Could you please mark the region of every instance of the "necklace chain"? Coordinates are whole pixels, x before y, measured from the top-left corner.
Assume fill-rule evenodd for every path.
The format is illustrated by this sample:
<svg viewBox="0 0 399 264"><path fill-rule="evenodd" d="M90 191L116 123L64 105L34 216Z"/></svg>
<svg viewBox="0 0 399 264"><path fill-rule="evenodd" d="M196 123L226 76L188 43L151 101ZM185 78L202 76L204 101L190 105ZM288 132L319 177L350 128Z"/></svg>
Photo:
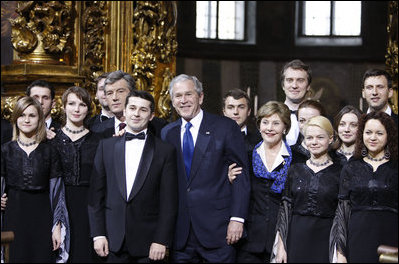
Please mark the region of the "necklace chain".
<svg viewBox="0 0 399 264"><path fill-rule="evenodd" d="M23 146L28 147L33 145L36 144L36 140L32 141L34 142L26 143L22 142L19 137L17 139L18 143L19 143Z"/></svg>
<svg viewBox="0 0 399 264"><path fill-rule="evenodd" d="M381 161L385 159L386 159L385 156L382 157L378 159L371 157L368 153L367 157L369 160L377 162Z"/></svg>
<svg viewBox="0 0 399 264"><path fill-rule="evenodd" d="M310 164L311 164L317 167L321 167L326 165L330 163L330 159L328 159L324 162L323 163L319 163L312 161L311 157L309 160Z"/></svg>
<svg viewBox="0 0 399 264"><path fill-rule="evenodd" d="M73 130L69 129L66 125L65 127L65 130L69 132L74 134L78 134L84 131L85 129L85 127L81 128L83 129L77 130Z"/></svg>

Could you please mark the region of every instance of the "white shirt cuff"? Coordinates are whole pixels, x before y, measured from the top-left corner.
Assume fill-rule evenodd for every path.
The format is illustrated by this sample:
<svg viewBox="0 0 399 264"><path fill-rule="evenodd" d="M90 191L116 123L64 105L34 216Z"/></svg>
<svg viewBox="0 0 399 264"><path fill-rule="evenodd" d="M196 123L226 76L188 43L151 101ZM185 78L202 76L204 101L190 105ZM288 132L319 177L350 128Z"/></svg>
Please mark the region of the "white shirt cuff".
<svg viewBox="0 0 399 264"><path fill-rule="evenodd" d="M245 221L243 218L237 217L232 217L231 216L230 221L236 221L242 223L246 222Z"/></svg>
<svg viewBox="0 0 399 264"><path fill-rule="evenodd" d="M97 236L93 238L93 242L101 238L106 238L106 236Z"/></svg>

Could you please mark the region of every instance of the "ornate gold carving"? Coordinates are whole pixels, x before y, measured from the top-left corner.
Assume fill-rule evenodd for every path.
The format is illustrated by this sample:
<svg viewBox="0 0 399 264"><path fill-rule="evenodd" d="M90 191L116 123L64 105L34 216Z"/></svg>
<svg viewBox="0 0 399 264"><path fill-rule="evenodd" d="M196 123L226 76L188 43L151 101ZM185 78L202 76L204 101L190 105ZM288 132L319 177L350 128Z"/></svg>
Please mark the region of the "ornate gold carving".
<svg viewBox="0 0 399 264"><path fill-rule="evenodd" d="M174 57L177 53L176 28L177 9L175 1L137 1L134 11L133 20L133 38L134 48L132 52L130 61L133 66L133 76L135 77L137 89L150 91L154 95L155 99L158 103L156 109L159 116L164 118L169 116L171 112L170 102L167 98L168 96L167 87L173 76L170 69L175 64Z"/></svg>
<svg viewBox="0 0 399 264"><path fill-rule="evenodd" d="M95 83L95 79L104 72L103 62L105 55L105 50L104 39L106 27L108 26L107 9L106 1L83 1L83 9L82 20L81 24L83 33L83 40L84 62L82 66L82 73L87 77L83 86L95 93L96 89Z"/></svg>
<svg viewBox="0 0 399 264"><path fill-rule="evenodd" d="M393 110L397 115L398 111L398 1L390 1L388 7L388 24L387 29L388 37L387 54L385 55L386 61L387 70L393 78L393 83L392 85L394 90L394 94L391 99L392 107Z"/></svg>
<svg viewBox="0 0 399 264"><path fill-rule="evenodd" d="M72 1L18 1L16 12L20 15L15 19L10 19L12 27L12 34L11 38L14 48L20 57L20 63L28 63L26 62L55 64L60 63L60 59L63 59L62 54L72 49L68 41L73 31L74 19L74 12Z"/></svg>

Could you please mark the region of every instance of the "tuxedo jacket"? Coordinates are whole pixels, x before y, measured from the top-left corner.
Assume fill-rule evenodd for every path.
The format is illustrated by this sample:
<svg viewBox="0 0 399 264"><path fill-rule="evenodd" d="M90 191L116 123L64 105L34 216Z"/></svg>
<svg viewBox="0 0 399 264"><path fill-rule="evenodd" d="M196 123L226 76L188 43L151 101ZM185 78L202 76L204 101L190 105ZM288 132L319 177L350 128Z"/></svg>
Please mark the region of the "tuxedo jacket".
<svg viewBox="0 0 399 264"><path fill-rule="evenodd" d="M108 138L100 141L95 157L93 173L90 180L88 210L91 233L91 237L106 236L109 243L109 249L113 252L118 252L121 248L124 240L131 256L143 257L148 256L151 243L155 242L169 247L172 241L176 218L177 208L177 193L176 158L175 149L170 145L160 140L149 132L147 136L137 173L130 195L127 198L126 189L126 182L125 161L125 145L125 136Z"/></svg>
<svg viewBox="0 0 399 264"><path fill-rule="evenodd" d="M218 248L226 244L227 227L231 217L238 217L246 219L248 209L250 190L247 155L245 148L244 139L236 122L229 118L210 114L204 111L203 119L200 126L198 135L195 145L189 179L187 179L185 170L181 144L181 119L164 127L161 134L163 140L173 144L177 151L177 162L179 193L179 203L174 245L176 250L182 249L186 244L190 228L190 224L201 245L208 248ZM228 166L233 163L237 163L239 167L243 167L242 174L237 176L236 180L231 184L228 179Z"/></svg>

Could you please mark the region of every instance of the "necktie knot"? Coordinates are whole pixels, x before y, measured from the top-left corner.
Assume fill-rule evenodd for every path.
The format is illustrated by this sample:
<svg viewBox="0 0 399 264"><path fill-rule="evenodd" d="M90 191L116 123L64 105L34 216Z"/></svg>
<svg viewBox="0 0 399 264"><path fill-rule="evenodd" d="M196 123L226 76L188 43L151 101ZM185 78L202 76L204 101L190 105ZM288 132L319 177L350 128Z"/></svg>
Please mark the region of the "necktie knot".
<svg viewBox="0 0 399 264"><path fill-rule="evenodd" d="M291 114L295 114L296 115L297 114L297 110L290 110Z"/></svg>
<svg viewBox="0 0 399 264"><path fill-rule="evenodd" d="M133 140L131 139L135 139L144 140L145 138L145 133L143 132L139 132L141 133L134 135L136 134L129 133L127 132L125 136L125 140L128 141Z"/></svg>
<svg viewBox="0 0 399 264"><path fill-rule="evenodd" d="M186 131L190 129L192 126L193 125L189 122L187 122L185 126L186 130Z"/></svg>
<svg viewBox="0 0 399 264"><path fill-rule="evenodd" d="M119 131L120 131L126 127L126 124L124 123L120 123L119 126Z"/></svg>

